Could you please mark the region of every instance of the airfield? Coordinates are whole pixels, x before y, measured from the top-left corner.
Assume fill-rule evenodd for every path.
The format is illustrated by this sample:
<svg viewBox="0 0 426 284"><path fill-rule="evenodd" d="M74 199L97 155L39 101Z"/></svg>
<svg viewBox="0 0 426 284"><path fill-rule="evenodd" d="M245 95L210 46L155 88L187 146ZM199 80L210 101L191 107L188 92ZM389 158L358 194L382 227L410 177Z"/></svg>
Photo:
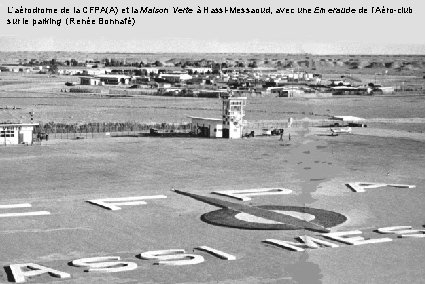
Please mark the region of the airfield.
<svg viewBox="0 0 426 284"><path fill-rule="evenodd" d="M305 206L339 212L348 218L345 222L331 229L331 232L361 230L364 238L381 238L390 236L373 232L376 228L407 225L420 230L424 229L424 141L397 137L387 138L357 134L336 137L312 135L303 131L293 134L291 141L278 141L277 137L271 137L236 140L223 140L188 138L101 138L83 140L51 140L39 146L1 148L3 164L2 187L2 204L30 203L33 208L9 209L3 212L49 211L51 215L1 218L1 263L3 267L18 263L34 263L72 274L70 279L59 280L47 274L28 279L29 283L59 282L70 283L357 283L424 283L424 238L393 238L392 242L354 246L339 243L339 248L322 248L298 252L276 247L261 242L267 239L293 241L300 235L320 236L320 233L306 230L246 230L212 225L201 221L200 216L219 208L172 192L172 188L211 197L213 191L261 188L285 188L293 190L291 194L253 197L249 205L266 205ZM101 256L120 256L122 261L136 262L139 268L131 271L111 273L84 272L83 268L68 265L71 260ZM196 265L176 266L154 265L153 261L136 258L141 252L181 248L190 253L204 255L205 262ZM113 211L85 202L92 199L164 195L168 198L147 200L147 205L122 206L122 210ZM366 190L362 193L353 192L344 183L358 181L413 184L417 186L413 189L386 187ZM223 260L193 249L199 246L208 246L235 256L236 260ZM8 282L6 270L0 272L1 282ZM229 197L215 197L230 201Z"/></svg>
<svg viewBox="0 0 426 284"><path fill-rule="evenodd" d="M235 140L198 138L132 137L124 135L99 135L83 140L61 139L53 136L39 145L0 147L0 158L2 164L0 205L28 204L32 207L0 208L0 283L17 281L11 275L11 265L32 263L62 272L63 279L49 273L24 279L29 283L378 283L424 283L425 251L424 233L425 217L425 185L424 94L401 93L396 95L365 97L358 96L317 99L248 98L245 120L260 122L285 121L291 116L300 124L286 130L282 142L277 135ZM43 76L44 83L35 88L36 77L33 83L4 84L0 87L1 106L17 106L23 114L34 109L36 121L80 123L99 121L180 122L190 115L219 118L221 102L217 99L172 98L147 96L127 98L86 97L60 92L65 78ZM179 191L231 203L242 208L290 208L297 207L330 211L343 215L347 220L329 226L330 233L361 231L345 237L362 237L367 240L390 238L385 242L354 245L324 237L323 232L301 228L290 230L274 230L239 228L206 222L204 216L221 208L177 192ZM330 136L326 129L313 127L311 122L329 115L351 115L367 118L368 128L353 128L353 134ZM183 249L188 254L204 257L202 263L184 265L157 265L158 259L144 259L139 255L144 252ZM115 256L135 269L119 272L87 272L87 267L72 265L75 259ZM335 245L296 251L263 242L270 239L297 243L298 236L309 236ZM251 196L251 200L245 201L211 193L219 191L258 189L289 189L288 194ZM121 210L110 210L87 201L111 198L134 198L153 197L140 205L121 205ZM355 182L416 185L412 188L385 186L356 192L345 184ZM420 237L378 233L376 229L395 226L411 226ZM230 261L195 248L206 246L234 257ZM43 214L11 217L2 213L44 212ZM250 224L259 223L258 218L241 221ZM18 111L9 109L0 113L15 115Z"/></svg>

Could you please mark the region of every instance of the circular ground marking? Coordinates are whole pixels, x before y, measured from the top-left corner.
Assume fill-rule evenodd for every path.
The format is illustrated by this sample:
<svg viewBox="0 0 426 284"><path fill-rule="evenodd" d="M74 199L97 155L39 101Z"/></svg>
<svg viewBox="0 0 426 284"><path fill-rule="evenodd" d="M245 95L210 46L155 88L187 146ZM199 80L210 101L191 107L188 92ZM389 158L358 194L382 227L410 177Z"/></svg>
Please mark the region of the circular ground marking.
<svg viewBox="0 0 426 284"><path fill-rule="evenodd" d="M243 229L254 230L285 230L304 229L306 228L301 226L295 227L292 223L296 220L301 220L328 228L341 224L347 220L347 219L344 215L331 211L306 207L269 205L256 206L256 207L282 214L287 217L288 222L279 222L265 218L226 208L210 212L202 215L201 220L210 224L221 226Z"/></svg>

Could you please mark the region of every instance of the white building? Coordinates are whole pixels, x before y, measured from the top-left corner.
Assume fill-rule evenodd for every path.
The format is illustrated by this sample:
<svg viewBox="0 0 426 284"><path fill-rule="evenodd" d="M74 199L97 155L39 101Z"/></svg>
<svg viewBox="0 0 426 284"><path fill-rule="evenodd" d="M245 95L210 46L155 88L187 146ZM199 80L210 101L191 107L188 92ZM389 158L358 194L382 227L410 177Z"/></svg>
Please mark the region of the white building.
<svg viewBox="0 0 426 284"><path fill-rule="evenodd" d="M96 76L99 75L103 75L107 74L107 72L105 68L99 68L95 69L87 69L83 70L82 74L87 75L92 75Z"/></svg>
<svg viewBox="0 0 426 284"><path fill-rule="evenodd" d="M245 97L234 97L227 95L222 96L223 102L222 119L214 118L190 117L192 120L192 130L198 135L204 137L226 138L233 139L237 139L242 138L243 132L243 125L244 123L243 118L245 114L244 112L244 108L247 98Z"/></svg>
<svg viewBox="0 0 426 284"><path fill-rule="evenodd" d="M189 116L192 120L192 131L198 135L205 137L216 138L222 138L222 120L217 118L206 118Z"/></svg>
<svg viewBox="0 0 426 284"><path fill-rule="evenodd" d="M0 144L3 145L31 144L33 143L33 136L34 126L38 126L38 123L9 123L5 124L0 124Z"/></svg>
<svg viewBox="0 0 426 284"><path fill-rule="evenodd" d="M128 85L130 82L131 77L126 75L116 74L110 74L106 75L98 75L97 78L99 78L101 82L102 82L107 85Z"/></svg>
<svg viewBox="0 0 426 284"><path fill-rule="evenodd" d="M187 74L162 74L158 77L161 78L162 78L166 81L172 83L177 83L182 82L188 80L189 80L193 77L191 75Z"/></svg>
<svg viewBox="0 0 426 284"><path fill-rule="evenodd" d="M235 139L242 138L243 132L243 118L245 114L244 111L244 107L246 104L247 97L240 97L224 96L223 99L222 117L223 123L223 135L222 137L231 139Z"/></svg>
<svg viewBox="0 0 426 284"><path fill-rule="evenodd" d="M101 81L100 78L92 77L84 76L86 77L80 77L80 84L83 85L101 85Z"/></svg>
<svg viewBox="0 0 426 284"><path fill-rule="evenodd" d="M141 68L142 73L145 73L145 75L149 75L151 73L158 74L158 68L148 67L145 67Z"/></svg>

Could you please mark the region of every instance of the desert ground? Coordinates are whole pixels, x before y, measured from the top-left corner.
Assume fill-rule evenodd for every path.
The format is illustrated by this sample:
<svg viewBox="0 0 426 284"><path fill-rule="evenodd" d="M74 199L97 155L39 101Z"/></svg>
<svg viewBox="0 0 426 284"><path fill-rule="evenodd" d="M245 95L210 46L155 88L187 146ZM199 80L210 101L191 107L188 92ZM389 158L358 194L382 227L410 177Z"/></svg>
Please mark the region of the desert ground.
<svg viewBox="0 0 426 284"><path fill-rule="evenodd" d="M1 218L1 266L19 263L34 263L72 274L71 279L61 281L71 283L340 283L399 283L403 282L420 283L424 281L424 238L393 238L393 242L352 246L339 243L339 247L314 249L303 252L294 252L264 244L262 240L273 239L289 241L300 235L320 236L319 233L303 230L272 231L264 230L244 230L211 225L202 221L201 215L219 208L172 192L172 188L209 196L212 191L260 188L289 188L293 194L252 197L251 205L272 205L305 206L337 212L347 217L347 221L333 228L331 232L361 230L364 237L376 238L389 237L372 232L379 227L407 225L424 230L424 141L356 135L332 137L298 133L289 141L281 142L275 137L247 139L237 141L188 138L106 138L78 140L51 140L39 146L25 147L2 147L3 173L1 177L2 189L2 204L30 203L33 208L8 210L3 212L22 212L48 210L52 215L8 218ZM223 260L201 253L205 259L204 263L179 267L153 265L152 261L137 259L136 255L147 251L169 249L185 249L188 253L202 244L236 256L236 261ZM69 265L70 261L81 258L118 255L124 261L137 262L138 268L132 271L112 273L92 273ZM164 195L168 198L148 200L146 205L122 207L121 211L111 211L85 202L94 198ZM417 188L407 189L387 187L367 190L363 193L352 192L344 183L358 181L414 184ZM29 283L60 281L46 274L28 279ZM7 273L3 270L0 274L2 281L8 281Z"/></svg>
<svg viewBox="0 0 426 284"><path fill-rule="evenodd" d="M248 98L245 120L263 123L286 120L291 116L301 123L296 128L286 129L283 142L276 136L234 140L197 138L117 137L98 135L93 138L78 140L53 138L32 146L0 146L0 159L2 163L0 205L31 203L31 208L0 208L0 213L48 211L50 215L9 217L0 217L0 282L13 282L10 265L33 263L69 274L70 278L63 279L47 274L25 278L28 283L371 283L425 283L425 237L401 237L396 234L379 234L375 229L394 226L410 226L416 230L425 230L425 186L424 93L399 93L394 95L365 97L358 96L318 99ZM119 98L73 95L61 92L65 78L44 76L40 85L37 77L30 83L4 84L0 86L0 106L9 108L0 110L0 122L10 117L27 121L29 111L35 111L35 121L80 123L105 121L172 122L188 121L187 115L220 117L221 101L217 99L173 98L147 96ZM286 230L253 230L214 225L203 221L202 215L221 208L178 193L173 189L249 206L295 206L327 210L344 215L346 219L343 223L330 227L331 232L362 231L354 235L373 240L389 237L391 241L358 245L351 245L324 237L321 232L304 229ZM353 134L330 136L326 129L311 126L310 122L326 118L332 115L351 115L366 118L368 128L354 128ZM143 252L183 248L187 253L204 256L204 263L178 266L157 265L155 260L142 259L139 255ZM118 255L122 261L136 263L137 269L121 272L86 272L87 268L71 265L72 260ZM297 237L305 235L330 242L339 246L293 251L262 242L268 239L295 242ZM212 194L216 191L257 189L259 188L283 188L292 190L291 194L254 196L249 202ZM121 206L121 210L112 211L88 202L97 199L160 195L167 197L147 200L145 205ZM354 182L416 185L412 188L385 186L354 193L346 184ZM225 260L194 248L207 246L234 256L236 260ZM1 74L3 81L16 80Z"/></svg>

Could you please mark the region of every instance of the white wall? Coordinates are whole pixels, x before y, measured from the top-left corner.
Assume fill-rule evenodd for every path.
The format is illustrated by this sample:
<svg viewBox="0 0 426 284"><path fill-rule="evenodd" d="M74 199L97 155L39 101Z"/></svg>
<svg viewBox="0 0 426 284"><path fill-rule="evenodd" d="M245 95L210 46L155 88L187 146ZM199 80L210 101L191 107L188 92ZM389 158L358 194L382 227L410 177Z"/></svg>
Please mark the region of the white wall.
<svg viewBox="0 0 426 284"><path fill-rule="evenodd" d="M222 123L221 121L209 120L205 119L193 118L192 121L192 125L193 129L197 129L197 125L201 127L209 127L210 129L210 138L221 138L222 136Z"/></svg>
<svg viewBox="0 0 426 284"><path fill-rule="evenodd" d="M30 144L32 143L33 127L21 127L20 133L23 134L23 140L22 142Z"/></svg>
<svg viewBox="0 0 426 284"><path fill-rule="evenodd" d="M17 128L8 126L10 127L0 127L0 144L4 144L8 145L13 144L18 144L18 133ZM7 137L5 136L10 136L13 135L13 137ZM2 132L5 131L6 131L6 133ZM13 131L11 134L10 131Z"/></svg>
<svg viewBox="0 0 426 284"><path fill-rule="evenodd" d="M8 135L11 136L11 133L0 133L0 136L4 136L0 138L0 145L15 145L19 144L19 134L23 134L22 140L21 142L25 143L32 144L33 138L32 139L33 131L33 127L31 126L13 126L1 127L0 125L0 131L13 131L13 137L3 137Z"/></svg>

